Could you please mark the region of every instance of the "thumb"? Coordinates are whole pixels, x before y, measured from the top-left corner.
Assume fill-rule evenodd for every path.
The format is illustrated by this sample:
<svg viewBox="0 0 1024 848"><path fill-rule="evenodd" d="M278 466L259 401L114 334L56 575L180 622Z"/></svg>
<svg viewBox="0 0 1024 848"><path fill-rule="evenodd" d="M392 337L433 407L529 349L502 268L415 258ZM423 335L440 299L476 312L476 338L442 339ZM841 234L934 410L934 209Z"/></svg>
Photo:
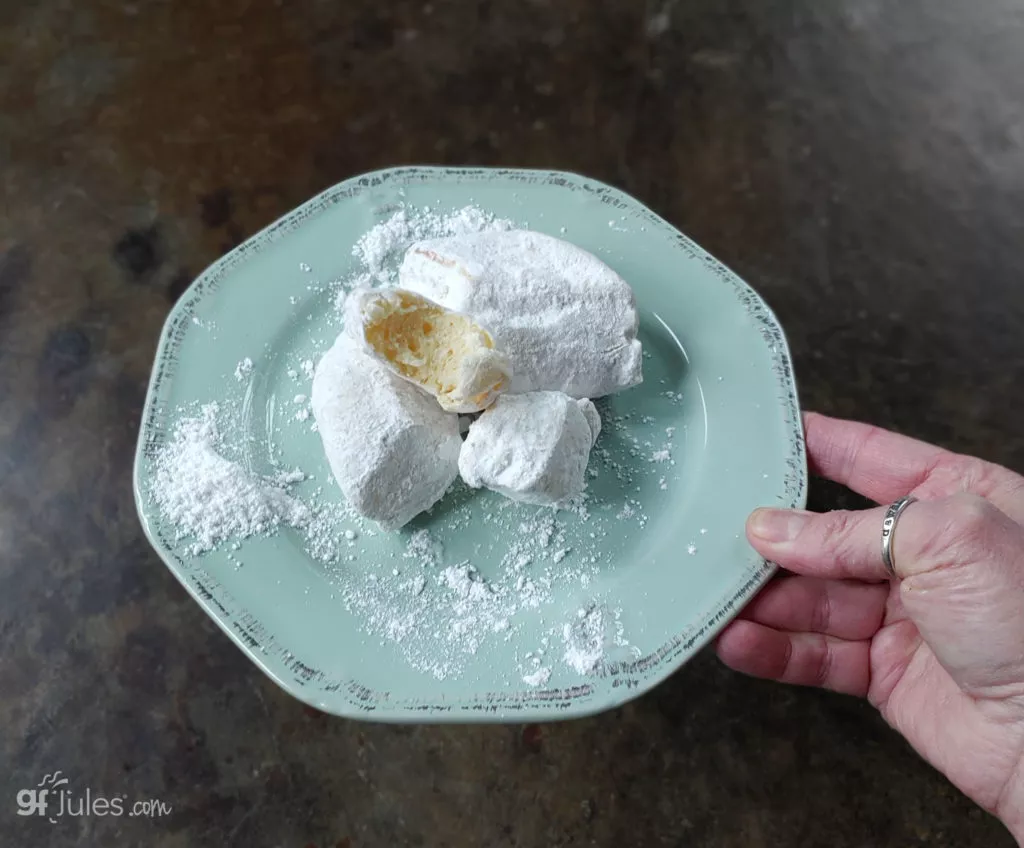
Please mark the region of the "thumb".
<svg viewBox="0 0 1024 848"><path fill-rule="evenodd" d="M900 593L904 608L939 661L963 690L980 696L1024 695L1024 529L985 499L966 493L939 500L914 503L905 510L893 541L895 564L902 579Z"/></svg>

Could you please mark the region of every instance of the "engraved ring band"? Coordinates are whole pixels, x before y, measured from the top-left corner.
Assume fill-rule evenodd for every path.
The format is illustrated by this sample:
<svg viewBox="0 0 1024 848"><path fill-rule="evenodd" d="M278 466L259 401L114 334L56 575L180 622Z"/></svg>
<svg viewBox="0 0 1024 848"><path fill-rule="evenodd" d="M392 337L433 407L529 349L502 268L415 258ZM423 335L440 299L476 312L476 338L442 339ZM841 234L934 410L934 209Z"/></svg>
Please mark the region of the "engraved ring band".
<svg viewBox="0 0 1024 848"><path fill-rule="evenodd" d="M893 553L893 546L897 522L904 511L910 504L915 502L917 498L908 495L894 502L886 511L883 523L882 534L882 557L885 568L889 577L893 579L897 579Z"/></svg>

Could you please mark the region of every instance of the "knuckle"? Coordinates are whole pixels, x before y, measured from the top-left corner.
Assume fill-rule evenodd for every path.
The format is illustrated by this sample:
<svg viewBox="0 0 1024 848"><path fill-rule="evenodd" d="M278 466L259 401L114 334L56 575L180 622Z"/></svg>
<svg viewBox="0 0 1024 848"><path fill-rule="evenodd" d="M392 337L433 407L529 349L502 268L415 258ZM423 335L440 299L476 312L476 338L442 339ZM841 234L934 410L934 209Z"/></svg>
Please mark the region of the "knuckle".
<svg viewBox="0 0 1024 848"><path fill-rule="evenodd" d="M825 637L821 636L818 641L817 646L817 653L812 671L812 680L814 686L821 687L825 687L831 676L833 657L833 653Z"/></svg>
<svg viewBox="0 0 1024 848"><path fill-rule="evenodd" d="M984 495L996 488L1003 469L996 465L974 457L964 457L961 462L961 469L960 478L965 488L980 495Z"/></svg>
<svg viewBox="0 0 1024 848"><path fill-rule="evenodd" d="M990 503L978 495L967 493L960 493L951 497L951 505L953 509L949 529L954 540L961 543L977 541L985 536L991 523L994 509Z"/></svg>
<svg viewBox="0 0 1024 848"><path fill-rule="evenodd" d="M844 548L847 543L852 523L851 513L843 510L836 510L823 514L820 518L817 525L821 546L828 552L835 554Z"/></svg>
<svg viewBox="0 0 1024 848"><path fill-rule="evenodd" d="M822 584L820 593L811 607L812 612L811 617L811 626L813 631L821 633L827 633L830 627L832 616L832 604L830 595L826 586Z"/></svg>
<svg viewBox="0 0 1024 848"><path fill-rule="evenodd" d="M776 679L785 679L793 673L795 668L794 663L794 659L795 651L792 639L788 639L785 644L784 649L779 666L775 675Z"/></svg>
<svg viewBox="0 0 1024 848"><path fill-rule="evenodd" d="M971 456L951 453L943 456L936 464L931 476L939 485L939 489L948 492L959 490L985 497L1003 489L1014 489L1017 483L1017 475L1002 466Z"/></svg>
<svg viewBox="0 0 1024 848"><path fill-rule="evenodd" d="M935 462L930 476L939 479L944 483L962 485L973 478L978 472L977 466L982 465L981 461L969 456L955 453L942 453Z"/></svg>

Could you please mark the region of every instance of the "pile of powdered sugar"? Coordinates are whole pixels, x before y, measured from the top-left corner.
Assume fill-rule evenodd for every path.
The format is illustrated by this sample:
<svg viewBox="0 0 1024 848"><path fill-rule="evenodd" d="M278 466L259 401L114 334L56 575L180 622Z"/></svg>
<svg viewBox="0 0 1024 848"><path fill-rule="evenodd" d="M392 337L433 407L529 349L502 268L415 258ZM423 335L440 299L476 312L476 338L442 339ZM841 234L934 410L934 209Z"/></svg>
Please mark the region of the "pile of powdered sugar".
<svg viewBox="0 0 1024 848"><path fill-rule="evenodd" d="M259 478L246 471L239 463L228 460L218 452L221 442L217 419L220 408L216 402L202 406L199 414L179 420L168 443L161 450L157 458L152 496L166 520L173 524L178 538L191 537L190 552L195 555L208 551L230 538L244 539L257 534L272 532L282 523L297 527L303 526L310 518L310 511L305 504L287 494L284 487L299 480L294 472L285 472L270 480Z"/></svg>
<svg viewBox="0 0 1024 848"><path fill-rule="evenodd" d="M396 280L396 263L413 243L428 239L464 235L483 232L511 230L514 226L512 221L498 218L474 206L467 206L450 214L434 213L429 207L417 210L402 206L388 220L376 225L360 238L353 248L353 255L362 262L365 269L358 276L365 282L373 281L381 285L393 285Z"/></svg>
<svg viewBox="0 0 1024 848"><path fill-rule="evenodd" d="M605 659L609 647L630 648L629 643L624 637L624 629L621 619L621 610L613 610L601 605L593 604L588 607L578 609L575 620L570 620L563 625L562 632L565 647L563 659L569 666L582 675L591 674Z"/></svg>

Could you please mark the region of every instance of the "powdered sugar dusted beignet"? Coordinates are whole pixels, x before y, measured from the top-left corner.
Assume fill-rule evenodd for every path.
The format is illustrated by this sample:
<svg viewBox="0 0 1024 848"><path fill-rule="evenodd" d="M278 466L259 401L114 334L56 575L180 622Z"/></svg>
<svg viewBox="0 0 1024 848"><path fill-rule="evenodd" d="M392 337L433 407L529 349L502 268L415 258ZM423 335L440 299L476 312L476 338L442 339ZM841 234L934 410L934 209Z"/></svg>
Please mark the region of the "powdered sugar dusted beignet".
<svg viewBox="0 0 1024 848"><path fill-rule="evenodd" d="M515 395L503 395L471 425L459 458L459 470L464 482L475 488L486 487L517 501L539 505L557 505L582 492L591 449L600 431L600 418L593 404L587 399L575 399L561 392L542 391Z"/></svg>
<svg viewBox="0 0 1024 848"><path fill-rule="evenodd" d="M332 472L348 502L358 513L379 523L386 530L396 529L439 501L458 474L458 457L462 443L457 415L445 413L431 397L396 375L360 348L356 341L342 334L318 364L312 386L312 409Z"/></svg>
<svg viewBox="0 0 1024 848"><path fill-rule="evenodd" d="M638 317L633 291L621 277L593 255L567 242L532 231L517 230L468 234L419 242L409 247L398 275L401 287L421 294L449 309L472 316L492 332L496 346L509 356L513 370L511 392L520 393L538 390L561 391L579 399L602 396L636 385L642 381L642 347L637 337Z"/></svg>
<svg viewBox="0 0 1024 848"><path fill-rule="evenodd" d="M346 299L344 311L345 330L394 373L420 386L436 398L441 407L450 412L467 413L479 411L490 405L498 394L508 389L512 370L508 358L496 348L491 335L471 318L445 308L416 293L392 288L388 289L356 289Z"/></svg>

